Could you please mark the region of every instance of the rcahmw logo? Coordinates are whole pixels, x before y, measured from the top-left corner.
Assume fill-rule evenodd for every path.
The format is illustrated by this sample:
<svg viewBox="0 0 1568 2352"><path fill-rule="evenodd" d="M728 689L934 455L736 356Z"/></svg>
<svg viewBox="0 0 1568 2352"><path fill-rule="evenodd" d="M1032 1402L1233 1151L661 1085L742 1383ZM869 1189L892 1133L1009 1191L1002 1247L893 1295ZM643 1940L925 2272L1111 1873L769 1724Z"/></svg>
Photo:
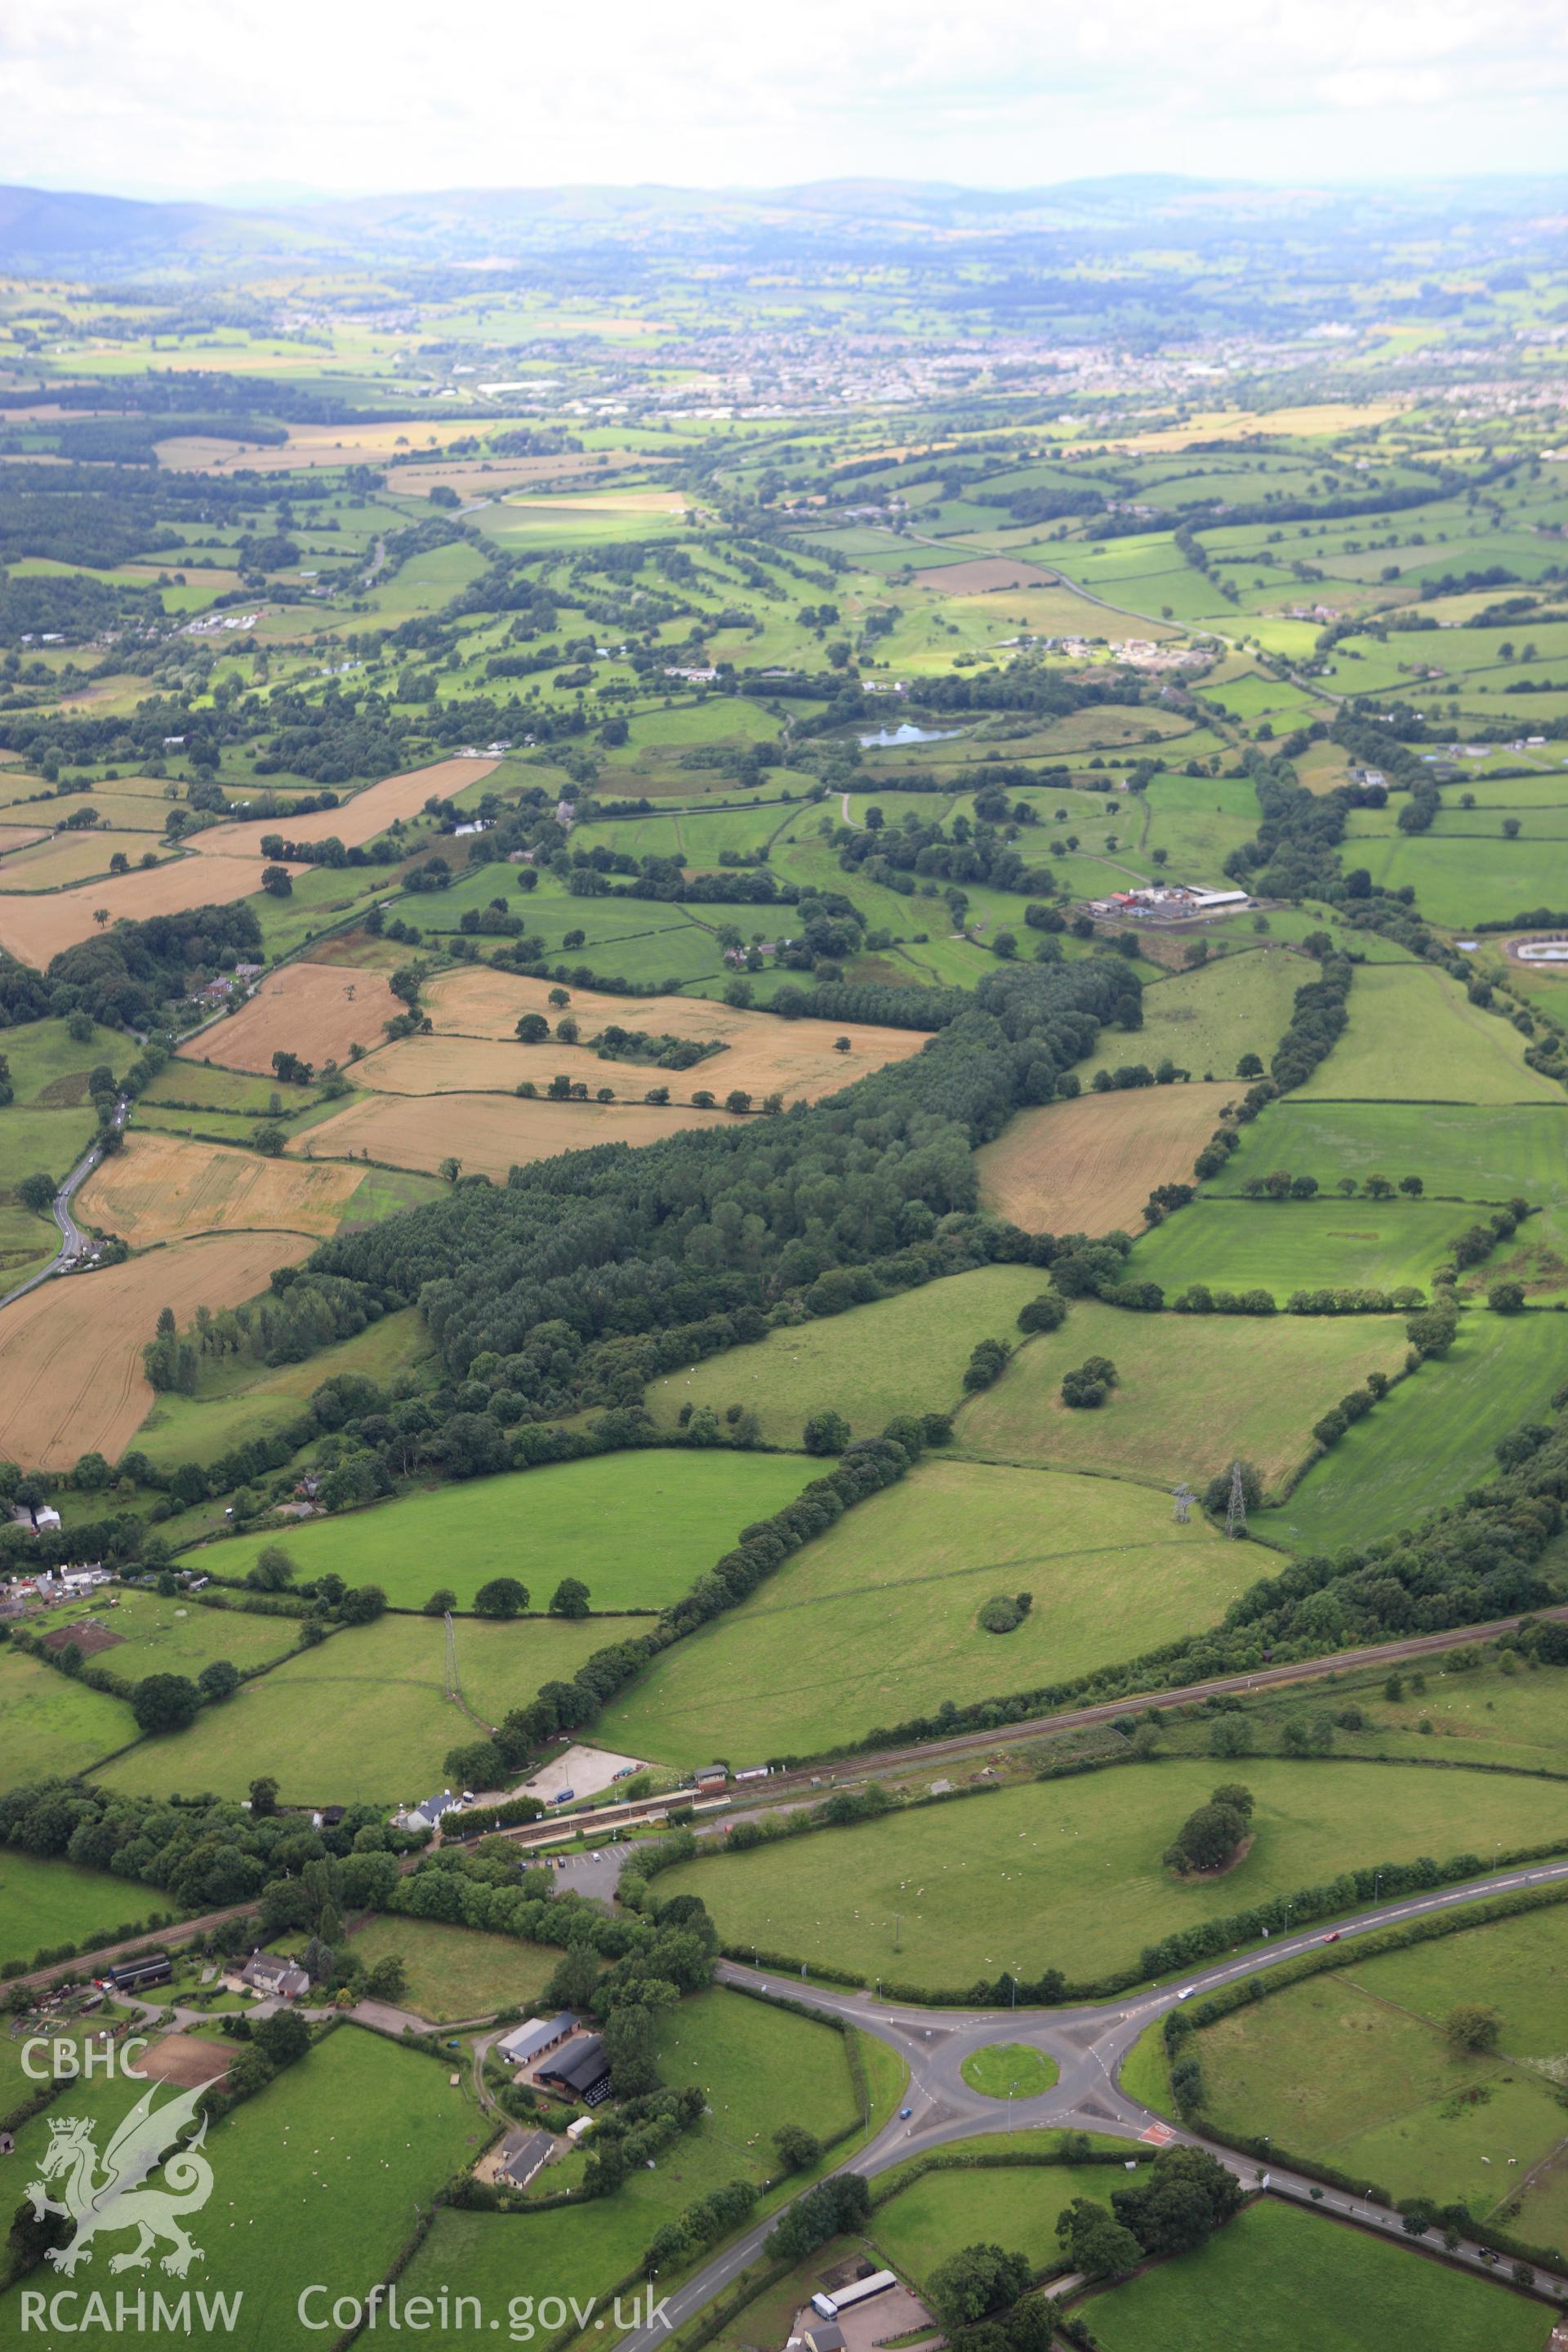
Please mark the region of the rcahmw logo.
<svg viewBox="0 0 1568 2352"><path fill-rule="evenodd" d="M207 2117L196 2121L202 2087L191 2088L158 2107L159 2084L153 2083L120 2124L100 2158L91 2120L78 2116L50 2116L50 2138L36 2178L26 2189L36 2223L52 2215L73 2225L66 2243L47 2249L45 2262L68 2278L94 2259L98 2239L134 2232L134 2243L108 2258L109 2272L146 2271L161 2247L160 2268L180 2280L205 2253L190 2236L185 2221L205 2208L213 2189L213 2169L204 2151ZM45 2328L66 2335L94 2327L190 2333L193 2298L189 2291L179 2295L23 2289L21 2296L22 2329ZM237 2322L243 2296L199 2293L194 2298L202 2328L231 2330ZM161 2185L149 2185L161 2170Z"/></svg>

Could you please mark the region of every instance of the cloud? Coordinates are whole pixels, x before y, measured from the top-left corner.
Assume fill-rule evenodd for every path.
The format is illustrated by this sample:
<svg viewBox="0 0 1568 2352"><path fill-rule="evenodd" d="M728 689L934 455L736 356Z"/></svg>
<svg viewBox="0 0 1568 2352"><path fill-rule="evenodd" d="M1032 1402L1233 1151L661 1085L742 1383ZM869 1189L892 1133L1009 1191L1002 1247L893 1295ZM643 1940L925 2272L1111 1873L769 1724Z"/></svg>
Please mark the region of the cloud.
<svg viewBox="0 0 1568 2352"><path fill-rule="evenodd" d="M570 11L508 0L472 0L451 16L407 4L374 10L341 0L271 0L264 14L192 7L189 0L57 0L54 6L0 21L0 100L7 128L7 176L55 184L202 192L244 176L349 191L604 181L759 184L859 173L1021 184L1090 172L1168 169L1288 177L1560 168L1568 75L1568 14L1557 0L997 0L982 11L926 0L805 0L719 16L685 0L658 10L623 0Z"/></svg>

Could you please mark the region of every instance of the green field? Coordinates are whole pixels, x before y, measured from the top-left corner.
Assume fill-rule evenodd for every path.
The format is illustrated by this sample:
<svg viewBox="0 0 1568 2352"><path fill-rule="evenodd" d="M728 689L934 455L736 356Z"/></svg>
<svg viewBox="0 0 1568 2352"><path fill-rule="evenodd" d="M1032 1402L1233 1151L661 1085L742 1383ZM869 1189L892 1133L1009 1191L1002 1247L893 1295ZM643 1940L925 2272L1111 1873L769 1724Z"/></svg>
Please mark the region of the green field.
<svg viewBox="0 0 1568 2352"><path fill-rule="evenodd" d="M210 1793L238 1800L259 1772L277 1777L284 1804L412 1802L447 1781L442 1760L450 1748L479 1738L479 1727L445 1698L444 1635L440 1619L388 1615L367 1626L348 1629L250 1683L218 1707L205 1710L187 1732L144 1741L91 1777L113 1790L156 1796ZM552 1678L570 1679L585 1658L635 1621L563 1621L531 1619L509 1624L472 1622L458 1628L458 1670L464 1698L492 1725Z"/></svg>
<svg viewBox="0 0 1568 2352"><path fill-rule="evenodd" d="M1524 1065L1525 1040L1499 1015L1471 1005L1459 985L1434 966L1371 964L1356 972L1351 988L1348 1028L1297 1094L1298 1102L1356 1100L1494 1105L1542 1101L1562 1104L1562 1087Z"/></svg>
<svg viewBox="0 0 1568 2352"><path fill-rule="evenodd" d="M560 1959L559 1951L509 1937L394 1914L374 1916L350 1934L351 1953L368 1969L393 1954L404 1961L406 1983L397 2003L437 2023L469 2019L513 2006L527 2011L536 2003Z"/></svg>
<svg viewBox="0 0 1568 2352"><path fill-rule="evenodd" d="M639 1682L606 1706L600 1727L608 1744L666 1762L697 1764L712 1753L741 1766L786 1755L809 1755L941 1706L1054 1683L1214 1622L1244 1583L1233 1555L1203 1522L1176 1527L1165 1495L1115 1481L930 1457L897 1486L858 1507L767 1581L750 1601L664 1653ZM978 1625L976 1614L989 1598L1028 1588L1034 1609L1014 1633L997 1637Z"/></svg>
<svg viewBox="0 0 1568 2352"><path fill-rule="evenodd" d="M1241 1291L1256 1287L1270 1291L1281 1308L1295 1289L1333 1286L1393 1288L1413 1285L1425 1291L1435 1267L1445 1261L1452 1240L1476 1220L1462 1204L1432 1201L1315 1199L1304 1202L1251 1202L1203 1196L1140 1240L1128 1262L1128 1278L1154 1279L1172 1302L1194 1283Z"/></svg>
<svg viewBox="0 0 1568 2352"><path fill-rule="evenodd" d="M1271 1486L1279 1483L1311 1451L1311 1423L1374 1368L1394 1376L1402 1368L1407 1349L1403 1318L1175 1317L1134 1313L1085 1299L1074 1303L1064 1326L1025 1342L997 1382L964 1406L955 1423L955 1441L967 1455L1058 1468L1096 1470L1171 1485L1204 1482L1239 1455L1256 1463ZM1059 1395L1062 1375L1091 1355L1109 1357L1117 1366L1118 1384L1099 1410L1069 1409Z"/></svg>
<svg viewBox="0 0 1568 2352"><path fill-rule="evenodd" d="M1060 2213L1077 2197L1105 2199L1111 2186L1126 2186L1127 2176L1118 2168L1087 2165L1020 2163L1016 2166L940 2168L915 2179L874 2210L868 2233L888 2263L921 2290L935 2267L963 2247L983 2242L1025 2254L1037 2273L1061 2267L1061 2254L1055 2230ZM978 2144L987 2153L995 2146L988 2139Z"/></svg>
<svg viewBox="0 0 1568 2352"><path fill-rule="evenodd" d="M1256 791L1249 779L1194 778L1163 773L1152 780L1145 795L1149 820L1138 844L1140 854L1163 848L1169 853L1164 871L1173 878L1213 887L1226 887L1225 860L1230 852L1257 835L1259 819Z"/></svg>
<svg viewBox="0 0 1568 2352"><path fill-rule="evenodd" d="M1550 2322L1542 2305L1500 2285L1427 2261L1398 2238L1384 2241L1267 2198L1237 2217L1197 2252L1163 2263L1077 2306L1105 2352L1173 2352L1177 2347L1223 2346L1226 2352L1415 2352L1440 2344L1446 2352L1541 2352Z"/></svg>
<svg viewBox="0 0 1568 2352"><path fill-rule="evenodd" d="M1038 1296L1045 1279L1037 1268L994 1264L830 1317L778 1328L763 1340L706 1360L686 1374L677 1371L650 1383L646 1403L662 1425L672 1426L682 1405L710 1406L721 1413L733 1402L757 1414L764 1444L798 1447L806 1417L827 1406L847 1418L855 1437L874 1436L897 1414L950 1412L961 1398L963 1369L976 1342L988 1338L1016 1338L1016 1318L1026 1301Z"/></svg>
<svg viewBox="0 0 1568 2352"><path fill-rule="evenodd" d="M351 1585L377 1582L395 1607L417 1609L443 1584L468 1608L482 1584L500 1574L523 1580L535 1611L544 1610L558 1582L568 1575L587 1583L594 1610L656 1609L678 1600L752 1520L768 1517L801 1491L814 1467L802 1456L654 1448L428 1489L297 1529L238 1538L187 1559L228 1578L243 1577L263 1547L281 1542L303 1580L335 1571Z"/></svg>
<svg viewBox="0 0 1568 2352"><path fill-rule="evenodd" d="M932 1990L957 1989L1008 1970L1025 1980L1055 1965L1072 1980L1135 1967L1145 1947L1177 1929L1324 1882L1349 1866L1468 1853L1568 1838L1561 1787L1549 1782L1348 1761L1317 1765L1255 1756L1229 1765L1214 1759L1163 1759L1151 1767L1112 1768L1071 1780L1021 1786L747 1851L683 1863L658 1876L658 1894L699 1893L729 1946L758 1948ZM1177 1827L1220 1780L1240 1778L1255 1796L1254 1840L1243 1862L1215 1879L1178 1879L1162 1861Z"/></svg>
<svg viewBox="0 0 1568 2352"><path fill-rule="evenodd" d="M302 2288L324 2281L332 2294L363 2295L386 2271L409 2232L416 2203L425 2204L476 2153L482 2125L466 2081L453 2089L445 2066L360 2029L342 2027L212 2131L206 2143L216 2183L197 2233L205 2256L189 2281L211 2292L244 2295L239 2322L224 2339L241 2352L274 2352L281 2345L310 2340L296 2320L296 2304ZM71 2106L116 2122L129 2108L126 2085L115 2083L72 2089ZM47 2114L29 2122L17 2134L17 2156L31 2168L49 2137ZM124 2337L83 2319L72 2340L102 2352ZM17 2288L0 2299L0 2326L18 2329ZM352 2210L352 2229L334 2226Z"/></svg>
<svg viewBox="0 0 1568 2352"><path fill-rule="evenodd" d="M419 1364L430 1352L429 1336L416 1307L395 1310L354 1337L324 1349L299 1363L277 1367L230 1363L205 1370L203 1391L191 1398L172 1391L159 1395L133 1444L160 1468L172 1469L189 1460L206 1466L250 1438L271 1434L300 1419L313 1391L337 1373L355 1372L383 1383ZM389 1180L385 1171L371 1171L358 1190Z"/></svg>
<svg viewBox="0 0 1568 2352"><path fill-rule="evenodd" d="M1269 1535L1300 1551L1330 1553L1405 1528L1497 1473L1493 1444L1519 1422L1541 1417L1563 1377L1568 1336L1558 1318L1543 1310L1507 1318L1473 1306L1462 1315L1458 1337L1446 1355L1425 1363L1342 1438L1309 1472L1279 1516L1268 1522Z"/></svg>
<svg viewBox="0 0 1568 2352"><path fill-rule="evenodd" d="M843 2042L831 2029L717 1988L682 2002L659 2023L660 2074L671 2087L694 2079L708 2091L710 2113L647 2170L632 2172L615 2195L555 2211L509 2217L445 2209L404 2277L405 2294L437 2294L442 2286L480 2296L489 2309L504 2310L511 2294L596 2296L637 2268L650 2240L665 2222L712 2189L738 2178L764 2179L775 2160L770 2137L785 2121L797 2121L825 2138L852 2122L856 2112ZM552 2170L551 2188L577 2177L582 2159L571 2157ZM437 2329L426 2340L448 2347L470 2339Z"/></svg>
<svg viewBox="0 0 1568 2352"><path fill-rule="evenodd" d="M1394 835L1385 841L1365 840L1345 847L1342 863L1364 866L1375 884L1392 891L1413 885L1421 912L1433 922L1457 929L1484 922L1503 922L1542 907L1559 910L1568 904L1568 839L1545 837L1542 824L1525 818L1521 837L1510 840L1482 835L1475 816L1463 821L1479 827L1468 838L1435 832L1415 835Z"/></svg>
<svg viewBox="0 0 1568 2352"><path fill-rule="evenodd" d="M1439 2204L1464 2203L1479 2226L1493 2220L1530 2243L1560 2243L1568 2210L1561 2163L1548 2164L1565 2143L1560 2082L1568 2066L1568 1910L1556 1906L1463 1931L1287 1986L1202 2032L1197 2043L1205 2081L1205 2112L1222 2130L1257 2138L1266 2134L1289 2156L1310 2158L1382 2187L1397 2200L1423 2194ZM1449 2012L1463 2001L1495 2009L1502 2021L1500 2052L1487 2056L1454 2050L1443 2028ZM1516 2221L1500 2210L1517 2200L1524 2209Z"/></svg>
<svg viewBox="0 0 1568 2352"><path fill-rule="evenodd" d="M1568 1103L1546 1103L1513 1108L1419 1103L1310 1101L1295 1094L1269 1106L1256 1122L1242 1129L1240 1144L1222 1175L1205 1188L1212 1194L1238 1193L1248 1181L1279 1169L1314 1177L1323 1192L1331 1192L1342 1179L1380 1174L1394 1185L1409 1174L1420 1177L1426 1194L1498 1204L1520 1194L1533 1203L1568 1197Z"/></svg>
<svg viewBox="0 0 1568 2352"><path fill-rule="evenodd" d="M1152 1069L1166 1055L1194 1076L1230 1077L1239 1058L1250 1050L1268 1061L1289 1024L1295 992L1313 978L1315 967L1301 958L1275 947L1220 957L1198 970L1163 979L1144 989L1142 1028L1127 1035L1113 1029L1102 1032L1090 1054L1078 1066L1080 1073L1125 1062L1142 1062Z"/></svg>
<svg viewBox="0 0 1568 2352"><path fill-rule="evenodd" d="M47 1020L9 1029L0 1035L0 1046L9 1066L16 1106L43 1108L83 1108L87 1101L89 1075L96 1066L108 1066L119 1078L135 1057L134 1043L126 1034L98 1025L89 1042L79 1044L69 1036L65 1020ZM9 1111L0 1113L0 1130L9 1124Z"/></svg>
<svg viewBox="0 0 1568 2352"><path fill-rule="evenodd" d="M176 1908L161 1890L104 1872L81 1868L63 1860L40 1860L11 1845L0 1847L0 1961L31 1960L36 1950L62 1944L96 1945L113 1940L121 1926L143 1921L151 1913Z"/></svg>
<svg viewBox="0 0 1568 2352"><path fill-rule="evenodd" d="M0 1652L0 1789L76 1773L138 1736L129 1705L64 1675L57 1669L11 1648Z"/></svg>
<svg viewBox="0 0 1568 2352"><path fill-rule="evenodd" d="M111 1607L89 1602L63 1611L51 1618L51 1625L90 1620L121 1638L114 1647L100 1653L96 1661L130 1685L155 1673L180 1674L195 1679L206 1664L225 1658L243 1671L281 1657L297 1645L299 1631L297 1621L207 1606L182 1596L164 1598L149 1590L126 1590L117 1595Z"/></svg>

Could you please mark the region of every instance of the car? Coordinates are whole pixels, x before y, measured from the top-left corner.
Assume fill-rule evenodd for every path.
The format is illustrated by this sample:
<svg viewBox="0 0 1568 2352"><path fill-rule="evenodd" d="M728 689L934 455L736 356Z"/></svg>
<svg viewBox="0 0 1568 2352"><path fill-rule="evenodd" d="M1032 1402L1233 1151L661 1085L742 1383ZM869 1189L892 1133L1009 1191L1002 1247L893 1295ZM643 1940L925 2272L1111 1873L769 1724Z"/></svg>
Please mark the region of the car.
<svg viewBox="0 0 1568 2352"><path fill-rule="evenodd" d="M1178 2001L1185 2001L1197 1989L1195 1985L1190 1984L1180 1989L1176 1997Z"/></svg>
<svg viewBox="0 0 1568 2352"><path fill-rule="evenodd" d="M912 2108L907 2105L900 2110L900 2118L906 2120L912 2116Z"/></svg>
<svg viewBox="0 0 1568 2352"><path fill-rule="evenodd" d="M1325 1944L1330 1945L1337 1943L1341 1940L1341 1931L1332 1931L1322 1939Z"/></svg>

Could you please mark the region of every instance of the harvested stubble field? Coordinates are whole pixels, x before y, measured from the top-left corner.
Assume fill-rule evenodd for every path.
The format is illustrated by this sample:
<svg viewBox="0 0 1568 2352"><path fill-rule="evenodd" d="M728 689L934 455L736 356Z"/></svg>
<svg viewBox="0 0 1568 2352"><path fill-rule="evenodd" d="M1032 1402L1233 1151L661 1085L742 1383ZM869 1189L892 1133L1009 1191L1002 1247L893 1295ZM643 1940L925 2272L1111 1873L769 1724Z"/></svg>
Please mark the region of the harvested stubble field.
<svg viewBox="0 0 1568 2352"><path fill-rule="evenodd" d="M1256 1572L1202 1520L1176 1526L1165 1494L1123 1481L931 1457L897 1486L857 1508L768 1580L750 1601L670 1649L601 1719L606 1742L657 1760L697 1764L710 1749L739 1764L817 1751L940 1706L1045 1685L1140 1653L1213 1622ZM998 1637L978 1624L978 1612L989 1599L1028 1589L1034 1607L1015 1633Z"/></svg>
<svg viewBox="0 0 1568 2352"><path fill-rule="evenodd" d="M1312 1451L1311 1423L1375 1370L1396 1379L1408 1350L1403 1317L1168 1318L1127 1312L1092 1301L1079 1301L1058 1332L1035 1336L1020 1349L998 1382L964 1407L956 1424L956 1440L966 1452L994 1459L1074 1469L1093 1469L1168 1483L1205 1481L1238 1456L1256 1463L1268 1488L1276 1488ZM1092 1353L1115 1362L1120 1382L1097 1410L1068 1409L1059 1395L1062 1375Z"/></svg>
<svg viewBox="0 0 1568 2352"><path fill-rule="evenodd" d="M973 1348L981 1339L1016 1338L1016 1313L1047 1285L1039 1269L994 1264L832 1317L781 1328L761 1341L733 1349L650 1382L644 1402L661 1425L673 1426L684 1404L722 1411L737 1402L756 1414L764 1444L798 1446L806 1417L827 1406L848 1419L855 1438L873 1437L897 1414L949 1411L962 1395L963 1372Z"/></svg>
<svg viewBox="0 0 1568 2352"><path fill-rule="evenodd" d="M287 1150L308 1157L363 1160L437 1174L444 1159L456 1155L467 1173L482 1173L502 1182L511 1166L610 1142L646 1143L703 1122L725 1122L727 1114L675 1107L519 1100L509 1095L475 1094L458 1096L386 1096L365 1099L290 1140Z"/></svg>
<svg viewBox="0 0 1568 2352"><path fill-rule="evenodd" d="M984 1204L1028 1231L1141 1232L1149 1192L1160 1183L1192 1181L1193 1163L1216 1127L1220 1106L1238 1094L1237 1084L1197 1084L1134 1088L1026 1109L1014 1117L996 1141L982 1146L974 1158ZM1135 1039L1128 1039L1133 1055L1142 1050Z"/></svg>
<svg viewBox="0 0 1568 2352"><path fill-rule="evenodd" d="M237 1231L302 1234L326 1239L336 1232L363 1178L359 1171L335 1163L317 1166L167 1134L131 1131L120 1153L103 1160L81 1189L76 1204L82 1219L140 1249L196 1234Z"/></svg>
<svg viewBox="0 0 1568 2352"><path fill-rule="evenodd" d="M173 470L226 475L238 471L267 473L346 467L357 465L386 467L400 444L411 438L409 425L395 418L350 425L305 424L289 426L287 443L256 447L210 436L177 436L156 444L160 464ZM454 437L472 433L472 420L443 419L443 432ZM392 477L395 488L404 481L401 467ZM440 453L432 448L430 462L435 463ZM552 467L570 461L551 459Z"/></svg>
<svg viewBox="0 0 1568 2352"><path fill-rule="evenodd" d="M923 1032L869 1024L840 1024L806 1018L793 1020L711 1000L672 996L628 999L586 989L572 989L568 1011L578 1023L584 1048L608 1025L700 1041L723 1040L727 1050L682 1073L626 1062L602 1062L587 1054L599 1083L612 1084L620 1095L664 1082L683 1093L705 1086L721 1098L735 1086L759 1096L781 1091L787 1100L817 1098L920 1051L928 1041ZM525 1013L541 1013L553 1026L561 1010L549 1003L552 982L473 968L443 975L424 992L437 1034L514 1042L517 1021ZM552 1075L554 1044L521 1049L517 1077ZM834 1049L839 1036L851 1040L847 1054Z"/></svg>
<svg viewBox="0 0 1568 2352"><path fill-rule="evenodd" d="M98 933L97 911L106 909L111 924L121 919L140 921L215 904L230 904L259 889L260 865L244 857L216 858L186 855L165 861L155 869L89 882L52 893L0 895L0 945L21 961L43 969L61 950ZM291 865L287 869L297 880L307 869Z"/></svg>
<svg viewBox="0 0 1568 2352"><path fill-rule="evenodd" d="M361 845L384 832L395 818L408 820L419 814L429 797L450 798L493 772L499 761L492 758L452 758L422 769L388 777L341 801L337 807L300 817L251 820L216 826L196 836L194 846L207 856L260 860L262 837L282 831L293 841L320 842L334 836L347 846Z"/></svg>
<svg viewBox="0 0 1568 2352"><path fill-rule="evenodd" d="M86 1451L99 1451L112 1462L125 1450L155 1399L142 1371L142 1350L165 1305L183 1326L202 1304L214 1307L240 1304L264 1288L275 1265L298 1263L313 1245L303 1236L268 1233L184 1242L113 1267L51 1281L13 1304L0 1318L0 1455L46 1469L67 1469Z"/></svg>
<svg viewBox="0 0 1568 2352"><path fill-rule="evenodd" d="M382 1040L384 1022L405 1010L380 971L300 961L281 967L264 978L255 995L234 1014L186 1041L177 1051L186 1060L212 1062L226 1068L271 1076L274 1052L289 1050L320 1069L328 1059L346 1063L351 1044L357 1042L372 1048Z"/></svg>

